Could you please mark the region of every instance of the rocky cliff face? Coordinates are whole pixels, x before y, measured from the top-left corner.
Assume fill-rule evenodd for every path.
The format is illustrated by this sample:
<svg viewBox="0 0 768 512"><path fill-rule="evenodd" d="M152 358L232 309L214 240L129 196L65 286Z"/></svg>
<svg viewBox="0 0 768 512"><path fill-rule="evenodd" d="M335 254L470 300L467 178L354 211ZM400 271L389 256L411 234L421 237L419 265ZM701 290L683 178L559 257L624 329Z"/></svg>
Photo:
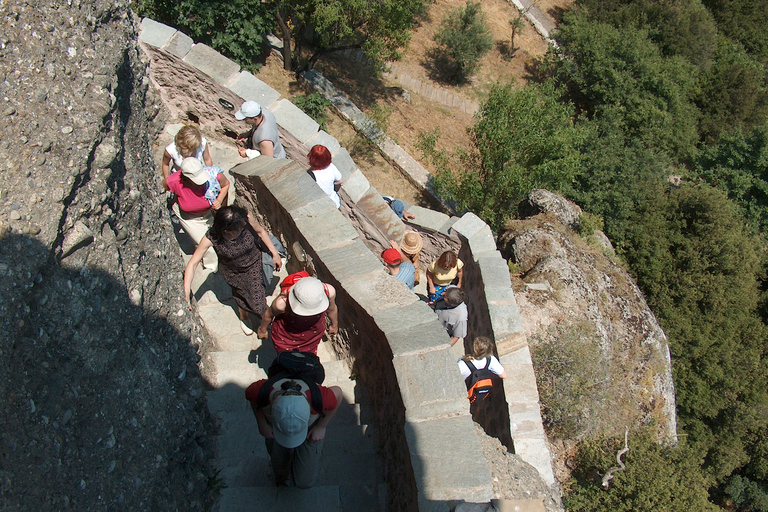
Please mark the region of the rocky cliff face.
<svg viewBox="0 0 768 512"><path fill-rule="evenodd" d="M180 259L152 158L151 143L157 131L159 105L148 95L146 72L136 47L137 24L126 1L93 1L13 0L0 4L4 27L0 40L0 318L0 398L0 510L204 510L211 480L205 434L212 428L204 410L205 394L197 367L196 345L204 341L182 301Z"/></svg>
<svg viewBox="0 0 768 512"><path fill-rule="evenodd" d="M520 274L515 286L518 303L533 357L546 421L551 434L562 439L583 439L598 435L623 435L624 426L656 425L660 440L676 442L675 400L669 352L665 336L630 275L615 262L611 249L599 242L605 237L600 233L583 238L577 233L581 211L578 206L546 191L536 189L519 209L523 220L513 221L499 243L505 256L518 265Z"/></svg>

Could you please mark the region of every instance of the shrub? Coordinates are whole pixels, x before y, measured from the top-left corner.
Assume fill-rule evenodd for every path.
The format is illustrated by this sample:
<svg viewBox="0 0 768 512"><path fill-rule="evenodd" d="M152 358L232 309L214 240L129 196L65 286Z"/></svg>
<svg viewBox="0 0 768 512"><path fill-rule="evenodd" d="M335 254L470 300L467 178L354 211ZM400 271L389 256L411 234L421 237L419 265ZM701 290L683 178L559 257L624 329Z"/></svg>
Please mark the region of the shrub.
<svg viewBox="0 0 768 512"><path fill-rule="evenodd" d="M479 61L493 46L493 40L487 28L484 15L481 9L481 4L468 1L465 6L449 13L442 21L437 33L432 37L439 46L435 58L453 69L446 77L451 81L463 81L473 74Z"/></svg>
<svg viewBox="0 0 768 512"><path fill-rule="evenodd" d="M318 92L314 92L310 94L293 98L292 102L320 125L320 129L325 130L327 129L327 124L326 109L331 106L331 102Z"/></svg>
<svg viewBox="0 0 768 512"><path fill-rule="evenodd" d="M627 469L615 472L608 489L602 487L601 478L610 468L616 466L616 454L624 445L624 438L583 443L576 457L577 469L564 496L564 504L567 509L582 512L617 512L662 511L668 512L715 511L719 509L708 501L707 488L710 482L701 468L702 458L684 443L674 448L666 448L656 443L651 428L630 435L628 444L629 450L622 459Z"/></svg>

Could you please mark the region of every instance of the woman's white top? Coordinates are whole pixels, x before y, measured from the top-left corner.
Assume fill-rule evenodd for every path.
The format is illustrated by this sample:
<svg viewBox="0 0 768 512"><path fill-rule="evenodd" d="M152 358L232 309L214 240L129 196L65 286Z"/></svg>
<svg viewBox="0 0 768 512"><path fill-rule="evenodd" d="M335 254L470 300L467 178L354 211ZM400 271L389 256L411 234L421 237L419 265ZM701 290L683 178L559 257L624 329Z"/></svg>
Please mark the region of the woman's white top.
<svg viewBox="0 0 768 512"><path fill-rule="evenodd" d="M342 175L336 166L332 163L324 169L312 171L314 175L316 183L333 201L337 208L340 208L340 199L334 187L335 182L342 180Z"/></svg>
<svg viewBox="0 0 768 512"><path fill-rule="evenodd" d="M182 162L184 158L180 153L177 148L175 142L173 142L164 149L171 157L173 163L177 169L180 169ZM207 143L206 137L202 137L202 141L200 146L197 150L194 156L196 158L205 165L203 157Z"/></svg>
<svg viewBox="0 0 768 512"><path fill-rule="evenodd" d="M496 375L501 375L504 371L503 367L495 356L491 356L491 360L488 369ZM471 375L471 371L463 359L459 359L458 366L462 376L465 379ZM484 368L486 364L486 358L476 359L472 359L472 362L476 369Z"/></svg>

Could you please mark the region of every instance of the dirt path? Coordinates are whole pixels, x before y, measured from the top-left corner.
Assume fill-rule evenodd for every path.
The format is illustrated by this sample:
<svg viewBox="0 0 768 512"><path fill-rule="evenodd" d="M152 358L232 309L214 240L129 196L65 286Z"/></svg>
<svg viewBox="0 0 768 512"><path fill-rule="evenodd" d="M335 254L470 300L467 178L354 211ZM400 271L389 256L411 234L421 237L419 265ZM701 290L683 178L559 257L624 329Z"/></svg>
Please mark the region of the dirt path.
<svg viewBox="0 0 768 512"><path fill-rule="evenodd" d="M373 119L401 146L429 170L435 170L428 162L422 161L422 153L416 146L420 134L439 130L440 136L437 147L449 151L459 148L467 150L471 147L467 131L475 121L472 115L425 98L405 89L396 82L376 75L370 67L339 55L332 55L320 61L316 67L351 99L362 110ZM477 72L467 84L450 86L437 81L427 53L434 45L432 38L445 14L465 4L463 0L440 0L433 4L414 32L410 43L397 65L398 73L406 74L436 89L442 89L476 102L484 100L493 84L513 82L522 88L526 83L526 67L546 53L548 43L528 24L514 42L519 48L511 59L503 53L511 33L509 21L517 16L519 11L507 0L485 0L482 7L496 46L481 61ZM327 130L346 147L371 184L383 193L404 199L411 203L426 206L418 191L383 159L375 149L361 138L344 120L332 115ZM279 58L270 57L257 76L288 98L306 93L291 73L283 71ZM543 11L553 16L573 0L547 0L534 2Z"/></svg>

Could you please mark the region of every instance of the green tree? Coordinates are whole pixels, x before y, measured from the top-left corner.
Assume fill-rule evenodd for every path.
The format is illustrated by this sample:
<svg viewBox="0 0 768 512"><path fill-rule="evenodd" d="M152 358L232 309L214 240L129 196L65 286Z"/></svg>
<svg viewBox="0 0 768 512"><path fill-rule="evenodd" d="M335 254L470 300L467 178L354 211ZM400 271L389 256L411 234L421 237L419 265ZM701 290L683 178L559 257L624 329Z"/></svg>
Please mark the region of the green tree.
<svg viewBox="0 0 768 512"><path fill-rule="evenodd" d="M707 69L715 54L717 29L713 17L699 0L666 0L660 1L638 0L579 0L578 5L590 21L609 24L619 29L632 28L647 31L649 38L657 45L664 56L680 56L702 69Z"/></svg>
<svg viewBox="0 0 768 512"><path fill-rule="evenodd" d="M709 501L706 490L711 481L701 469L702 458L683 442L675 448L667 448L659 445L649 429L630 435L628 444L629 450L622 458L627 468L623 471L616 471L606 490L601 485L601 479L592 477L594 473L603 475L616 464L616 454L624 445L624 438L583 443L576 457L578 468L564 495L564 504L567 509L582 512L627 512L650 511L681 512L695 511L699 512L720 510Z"/></svg>
<svg viewBox="0 0 768 512"><path fill-rule="evenodd" d="M704 147L700 150L695 169L696 176L703 179L711 185L723 191L742 208L748 225L764 236L768 233L768 122L745 133L740 129L734 129L722 134L718 143L712 146Z"/></svg>
<svg viewBox="0 0 768 512"><path fill-rule="evenodd" d="M742 47L724 38L720 38L716 58L709 72L702 76L701 85L701 92L696 99L702 114L700 125L700 130L705 141L711 144L716 143L721 133L740 128L746 132L768 120L768 72L763 64L745 52Z"/></svg>
<svg viewBox="0 0 768 512"><path fill-rule="evenodd" d="M468 1L465 6L450 12L442 21L433 38L438 45L438 50L432 56L439 61L438 66L446 65L453 69L447 76L449 81L456 82L464 81L473 74L480 60L493 46L493 39L487 28L485 17L480 3Z"/></svg>
<svg viewBox="0 0 768 512"><path fill-rule="evenodd" d="M649 39L647 31L628 27L620 29L607 24L590 22L582 12L567 16L555 38L560 48L555 66L557 75L569 87L573 101L592 117L615 123L627 142L638 139L647 147L668 153L681 160L690 160L695 153L698 138L697 127L698 112L691 100L696 88L696 68L680 57L664 57L654 43Z"/></svg>
<svg viewBox="0 0 768 512"><path fill-rule="evenodd" d="M360 49L377 63L400 59L399 51L408 41L417 16L423 13L425 6L432 0L338 0L331 2L320 0L276 0L276 12L284 43L284 62L286 70L312 68L321 56L332 52L350 49ZM303 54L304 41L311 38L315 48L311 56L305 60Z"/></svg>
<svg viewBox="0 0 768 512"><path fill-rule="evenodd" d="M137 0L137 10L140 15L149 17L177 28L196 40L207 44L247 69L253 69L255 60L262 54L263 35L271 31L274 21L272 10L269 5L257 0L233 0L225 2L210 0Z"/></svg>
<svg viewBox="0 0 768 512"><path fill-rule="evenodd" d="M743 45L749 54L754 56L764 64L768 65L768 22L768 11L764 2L749 0L702 0L713 14L717 22L718 27L722 33L732 40L737 41Z"/></svg>
<svg viewBox="0 0 768 512"><path fill-rule="evenodd" d="M533 188L546 188L557 190L568 188L578 172L583 158L578 148L585 136L584 128L574 123L572 105L560 102L552 84L529 85L524 89L516 89L509 85L495 86L477 116L477 120L469 133L472 146L470 150L448 155L434 151L434 141L422 139L421 147L438 168L435 179L438 189L457 203L461 209L471 210L488 222L494 229L499 229L506 218L513 214L519 201Z"/></svg>

